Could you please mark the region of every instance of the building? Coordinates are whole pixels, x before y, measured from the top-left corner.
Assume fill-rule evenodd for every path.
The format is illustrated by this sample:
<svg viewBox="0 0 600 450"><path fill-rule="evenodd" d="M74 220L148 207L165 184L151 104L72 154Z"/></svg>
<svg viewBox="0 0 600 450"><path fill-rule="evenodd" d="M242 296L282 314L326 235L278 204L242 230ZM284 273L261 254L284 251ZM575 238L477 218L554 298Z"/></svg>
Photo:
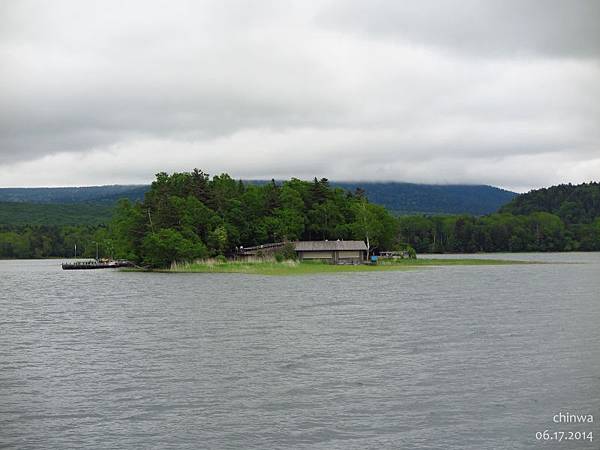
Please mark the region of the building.
<svg viewBox="0 0 600 450"><path fill-rule="evenodd" d="M341 241L343 240L331 241L326 240L324 241L301 241L291 242L299 260L316 260L328 262L336 264L359 264L363 262L367 259L367 245L362 241ZM237 255L242 258L253 257L268 256L274 254L286 244L285 243L273 243L252 247L240 248Z"/></svg>
<svg viewBox="0 0 600 450"><path fill-rule="evenodd" d="M366 260L367 256L367 245L362 241L300 241L294 243L296 252L300 260L320 260L338 264L349 263L360 263Z"/></svg>

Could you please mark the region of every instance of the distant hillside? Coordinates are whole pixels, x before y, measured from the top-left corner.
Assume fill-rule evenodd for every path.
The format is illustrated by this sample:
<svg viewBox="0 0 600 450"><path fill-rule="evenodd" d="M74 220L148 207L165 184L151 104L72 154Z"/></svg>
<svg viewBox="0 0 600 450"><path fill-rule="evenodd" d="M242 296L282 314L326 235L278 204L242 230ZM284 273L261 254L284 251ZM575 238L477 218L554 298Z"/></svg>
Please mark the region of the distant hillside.
<svg viewBox="0 0 600 450"><path fill-rule="evenodd" d="M515 193L487 185L435 185L404 183L346 182L331 182L331 185L353 191L359 187L366 191L367 196L371 202L379 204L398 214L424 213L429 214L462 214L485 215L495 211L515 197ZM69 204L76 203L98 203L106 205L114 204L119 198L127 198L134 201L142 199L149 186L139 185L113 185L105 186L62 188L0 188L0 202L13 202ZM263 180L254 180L246 182L257 184L267 183Z"/></svg>
<svg viewBox="0 0 600 450"><path fill-rule="evenodd" d="M0 188L0 202L50 203L99 203L112 204L122 198L128 198L131 200L142 200L145 192L150 188L146 185L106 185L104 186L74 187L40 188Z"/></svg>
<svg viewBox="0 0 600 450"><path fill-rule="evenodd" d="M88 204L84 203L74 204L35 204L37 203L0 202L0 226L5 225L13 226L32 225L60 226L65 225L94 225L107 224L110 220L112 216L113 204Z"/></svg>
<svg viewBox="0 0 600 450"><path fill-rule="evenodd" d="M403 183L369 183L347 182L332 182L332 184L349 190L354 190L359 187L365 190L370 201L383 205L390 210L399 214L425 213L430 214L464 214L483 215L495 212L502 206L514 198L518 194L488 185L438 185Z"/></svg>
<svg viewBox="0 0 600 450"><path fill-rule="evenodd" d="M515 197L512 201L501 208L501 212L511 213L517 215L526 215L536 212L547 212L557 215L567 224L581 224L590 223L600 216L600 182L591 182L578 185L564 184L536 190Z"/></svg>

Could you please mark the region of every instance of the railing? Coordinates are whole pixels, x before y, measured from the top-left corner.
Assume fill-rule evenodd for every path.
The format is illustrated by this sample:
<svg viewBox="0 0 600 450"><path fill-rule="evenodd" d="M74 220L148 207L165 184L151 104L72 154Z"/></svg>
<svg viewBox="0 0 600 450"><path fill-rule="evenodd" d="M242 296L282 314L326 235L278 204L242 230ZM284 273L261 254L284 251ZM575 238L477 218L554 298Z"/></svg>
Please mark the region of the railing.
<svg viewBox="0 0 600 450"><path fill-rule="evenodd" d="M260 250L270 249L277 248L284 246L285 244L284 242L281 242L277 243L272 243L249 247L241 247L237 250L239 254L244 254L247 252L254 252Z"/></svg>

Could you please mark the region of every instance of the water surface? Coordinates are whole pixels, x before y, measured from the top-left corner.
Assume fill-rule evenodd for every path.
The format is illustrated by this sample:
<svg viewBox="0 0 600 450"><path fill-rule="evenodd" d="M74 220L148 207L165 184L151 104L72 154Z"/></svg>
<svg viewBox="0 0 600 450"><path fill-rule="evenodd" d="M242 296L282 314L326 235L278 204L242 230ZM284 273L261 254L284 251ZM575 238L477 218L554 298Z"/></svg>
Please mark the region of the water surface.
<svg viewBox="0 0 600 450"><path fill-rule="evenodd" d="M62 271L58 261L0 261L0 448L62 448L387 449L473 449L598 448L600 429L600 253L509 255L514 258L557 262L538 265L428 267L409 271L274 277L233 274L160 274L101 271ZM596 432L595 443L539 443L534 433L545 430ZM560 412L594 414L594 425L552 424L552 416Z"/></svg>

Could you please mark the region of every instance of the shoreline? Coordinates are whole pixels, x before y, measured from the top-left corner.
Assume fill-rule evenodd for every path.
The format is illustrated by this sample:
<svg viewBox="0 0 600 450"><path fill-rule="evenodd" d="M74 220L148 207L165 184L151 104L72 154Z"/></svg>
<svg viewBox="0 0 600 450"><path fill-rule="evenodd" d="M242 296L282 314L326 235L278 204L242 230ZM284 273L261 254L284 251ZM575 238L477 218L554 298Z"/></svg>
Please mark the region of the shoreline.
<svg viewBox="0 0 600 450"><path fill-rule="evenodd" d="M234 261L222 262L203 262L174 264L170 269L150 269L146 270L134 269L121 269L125 271L143 271L163 273L231 273L257 275L277 275L281 276L296 275L365 272L397 271L417 269L423 267L463 266L500 265L516 265L545 264L541 262L532 261L493 259L407 259L391 262L381 262L376 265L365 264L357 265L336 265L318 262L302 262L294 261L272 262L238 262Z"/></svg>

